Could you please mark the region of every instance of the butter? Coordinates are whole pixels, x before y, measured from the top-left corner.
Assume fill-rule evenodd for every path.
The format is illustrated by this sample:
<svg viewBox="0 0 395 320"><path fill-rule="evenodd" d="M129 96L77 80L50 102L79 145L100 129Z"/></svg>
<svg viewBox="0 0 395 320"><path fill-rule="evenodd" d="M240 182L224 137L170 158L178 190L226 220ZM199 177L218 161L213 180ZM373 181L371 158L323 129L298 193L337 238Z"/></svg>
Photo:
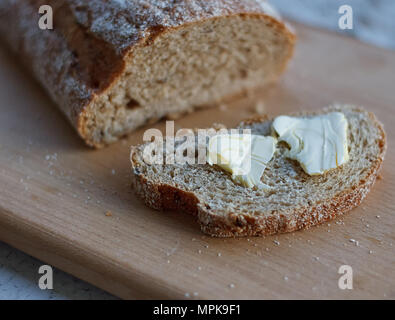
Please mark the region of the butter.
<svg viewBox="0 0 395 320"><path fill-rule="evenodd" d="M247 134L219 134L210 138L208 145L208 163L211 165L217 165L226 171L232 174L232 179L236 182L242 184L243 186L251 188L255 186L259 188L269 188L261 182L262 175L268 163L272 158L275 152L276 138Z"/></svg>
<svg viewBox="0 0 395 320"><path fill-rule="evenodd" d="M273 123L273 128L279 136L279 141L284 141L290 146L290 150L287 156L290 158L298 161L306 173L310 175L317 175L322 174L349 161L347 134L348 123L343 113L337 112L317 116L310 118L299 118L284 116L277 117Z"/></svg>

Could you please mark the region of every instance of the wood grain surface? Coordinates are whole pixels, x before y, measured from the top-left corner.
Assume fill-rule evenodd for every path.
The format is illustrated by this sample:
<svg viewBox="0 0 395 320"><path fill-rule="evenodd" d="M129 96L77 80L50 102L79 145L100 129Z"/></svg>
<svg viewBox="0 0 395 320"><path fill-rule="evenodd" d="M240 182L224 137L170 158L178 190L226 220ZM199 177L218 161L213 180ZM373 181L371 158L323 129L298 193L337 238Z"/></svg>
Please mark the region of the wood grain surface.
<svg viewBox="0 0 395 320"><path fill-rule="evenodd" d="M218 108L203 110L176 121L178 128L205 127L216 121L235 126L241 119L254 115L257 101L270 116L296 110L320 108L334 102L362 105L374 112L384 124L388 135L389 147L381 178L361 206L342 218L305 231L263 238L217 239L204 236L192 217L178 212L157 212L147 208L135 197L130 184L129 146L141 142L145 127L126 140L99 151L87 149L67 122L37 83L32 79L16 58L1 46L0 55L0 239L11 245L123 298L239 299L318 298L334 298L395 299L395 144L395 53L372 47L338 35L296 25L299 40L295 58L286 74L279 83ZM340 290L338 286L340 265L352 265L354 276L354 290ZM163 121L154 127L164 129Z"/></svg>

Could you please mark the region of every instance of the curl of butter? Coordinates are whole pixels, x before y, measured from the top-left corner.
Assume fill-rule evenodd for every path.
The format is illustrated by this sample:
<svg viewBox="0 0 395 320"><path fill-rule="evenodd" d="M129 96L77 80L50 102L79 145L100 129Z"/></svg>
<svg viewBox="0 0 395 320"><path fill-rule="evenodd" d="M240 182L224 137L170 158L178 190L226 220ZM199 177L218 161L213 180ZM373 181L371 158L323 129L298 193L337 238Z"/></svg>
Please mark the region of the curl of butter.
<svg viewBox="0 0 395 320"><path fill-rule="evenodd" d="M287 156L290 158L298 161L306 173L310 175L320 175L349 161L347 132L348 130L348 122L343 113L337 112L333 112L328 114L316 116L309 118L300 118L284 116L280 116L275 119L272 126L279 136L279 141L285 141L291 148Z"/></svg>
<svg viewBox="0 0 395 320"><path fill-rule="evenodd" d="M216 165L228 172L232 174L232 179L236 182L242 184L243 186L251 188L255 186L259 188L269 188L260 181L268 162L273 158L276 147L276 138L249 134L220 134L211 137L208 143L208 149L207 156L209 165Z"/></svg>

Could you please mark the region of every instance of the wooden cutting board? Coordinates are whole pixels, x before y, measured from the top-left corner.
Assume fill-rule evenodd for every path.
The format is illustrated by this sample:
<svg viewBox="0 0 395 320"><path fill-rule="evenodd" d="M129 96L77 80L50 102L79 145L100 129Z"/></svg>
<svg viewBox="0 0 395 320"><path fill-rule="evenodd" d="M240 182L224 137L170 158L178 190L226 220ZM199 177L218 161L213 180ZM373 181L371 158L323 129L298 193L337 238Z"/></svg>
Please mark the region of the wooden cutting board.
<svg viewBox="0 0 395 320"><path fill-rule="evenodd" d="M395 53L372 47L338 35L296 25L299 41L294 59L288 71L278 84L229 104L224 108L203 110L177 121L176 125L181 128L208 127L213 121L234 125L241 119L253 115L257 101L263 101L267 114L276 115L294 110L318 108L336 102L364 105L384 122L388 135L389 147L381 178L361 207L342 218L305 231L263 238L217 239L203 236L193 218L179 212L157 212L147 208L135 197L130 187L129 145L141 142L143 129L129 138L103 150L96 151L86 148L68 123L39 86L4 48L0 50L0 239L11 245L123 298L219 298L223 299L318 298L395 298ZM340 290L338 286L340 265L349 265L353 268L354 290ZM163 130L164 122L155 126ZM111 211L113 216L105 216L106 211Z"/></svg>

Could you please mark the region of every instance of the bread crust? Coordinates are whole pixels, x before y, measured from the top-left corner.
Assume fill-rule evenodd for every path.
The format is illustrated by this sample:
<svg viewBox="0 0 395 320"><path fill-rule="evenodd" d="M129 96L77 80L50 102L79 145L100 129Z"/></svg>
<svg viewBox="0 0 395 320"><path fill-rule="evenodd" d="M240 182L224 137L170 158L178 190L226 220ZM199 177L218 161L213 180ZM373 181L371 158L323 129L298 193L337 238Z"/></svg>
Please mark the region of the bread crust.
<svg viewBox="0 0 395 320"><path fill-rule="evenodd" d="M297 209L289 209L285 211L275 212L269 217L265 216L255 216L235 213L224 216L217 215L208 208L191 192L187 192L166 184L155 184L139 172L136 158L138 147L132 147L131 155L132 171L132 186L138 195L149 206L158 210L179 210L195 215L203 232L214 237L230 237L263 236L290 232L303 229L307 229L311 227L333 219L346 213L359 205L367 195L377 179L385 156L387 145L386 136L383 126L377 119L373 113L369 113L369 117L380 132L381 138L379 142L380 152L370 169L366 179L351 188L344 190L322 203L317 203ZM273 121L261 117L257 117L241 122L240 126L267 121ZM296 113L293 115L313 115L317 112ZM332 111L329 107L325 112ZM363 112L363 109L356 109Z"/></svg>
<svg viewBox="0 0 395 320"><path fill-rule="evenodd" d="M54 30L40 30L37 25L39 17L37 8L48 3L44 0L1 0L0 5L0 36L5 39L13 50L19 54L51 96L52 100L57 104L88 145L99 148L104 144L90 139L87 126L88 118L92 116L90 107L103 95L109 92L125 70L126 66L125 58L137 47L150 45L154 39L168 32L210 19L216 19L236 15L246 18L253 17L266 20L287 36L290 42L294 43L294 36L284 23L272 16L271 7L259 0L244 0L240 1L222 0L203 1L199 0L164 1L156 0L138 1L68 0L54 0L50 3L54 12Z"/></svg>

